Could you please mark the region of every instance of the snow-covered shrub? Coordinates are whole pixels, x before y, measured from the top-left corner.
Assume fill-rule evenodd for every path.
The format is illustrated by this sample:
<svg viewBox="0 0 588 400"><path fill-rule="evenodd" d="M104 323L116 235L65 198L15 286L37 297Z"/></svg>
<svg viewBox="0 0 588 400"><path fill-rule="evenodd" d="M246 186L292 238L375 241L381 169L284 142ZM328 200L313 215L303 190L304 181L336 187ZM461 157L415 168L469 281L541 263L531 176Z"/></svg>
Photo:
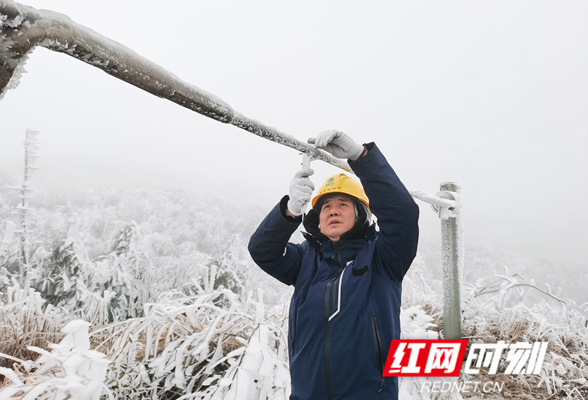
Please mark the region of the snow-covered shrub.
<svg viewBox="0 0 588 400"><path fill-rule="evenodd" d="M61 331L66 335L59 344L51 345L52 350L50 352L43 349L31 346L30 350L42 355L34 361L19 361L21 368L14 370L0 369L0 374L4 375L11 383L0 388L0 399L45 400L64 400L68 399L85 400L99 400L103 394L108 394L108 390L104 384L108 361L103 354L90 349L90 342L88 332L89 323L77 319L67 324Z"/></svg>
<svg viewBox="0 0 588 400"><path fill-rule="evenodd" d="M90 260L83 247L75 240L69 238L59 241L51 251L43 246L36 250L32 260L31 284L49 304L67 310L78 317L96 324L102 324L114 321L118 321L142 315L143 303L151 300L148 284L153 281L149 260L136 247L133 243L136 227L133 223L124 227L115 238L111 252L94 261Z"/></svg>
<svg viewBox="0 0 588 400"><path fill-rule="evenodd" d="M90 290L101 293L108 301L109 321L120 321L130 318L138 317L143 315L143 304L152 300L149 284L155 280L152 270L152 264L149 258L137 243L138 239L137 226L134 222L123 227L116 236L110 253L99 258L95 263L95 272L90 278Z"/></svg>
<svg viewBox="0 0 588 400"><path fill-rule="evenodd" d="M443 307L443 300L441 295L432 288L436 283L431 277L423 258L418 253L403 281L402 287L401 334L404 338L420 339L433 338L437 338L442 327Z"/></svg>
<svg viewBox="0 0 588 400"><path fill-rule="evenodd" d="M245 248L242 241L235 238L231 243L230 241L222 253L202 259L203 263L191 269L192 275L188 281L182 287L182 292L187 295L195 295L212 291L226 289L237 295L242 295L247 286L249 265L244 254ZM222 307L231 305L226 302L228 300L223 297L215 300L216 304Z"/></svg>
<svg viewBox="0 0 588 400"><path fill-rule="evenodd" d="M29 346L47 348L48 343L59 341L63 335L60 331L61 326L67 321L67 316L62 311L51 306L45 306L45 301L35 289L23 290L17 283L1 285L0 298L0 366L11 367L16 359L30 359L33 355Z"/></svg>
<svg viewBox="0 0 588 400"><path fill-rule="evenodd" d="M244 347L226 356L235 358L222 378L218 379L213 376L207 384L217 384L202 394L194 394L182 397L185 399L228 400L253 399L287 399L290 391L290 383L288 365L284 357L287 352L284 341L283 332L270 324L260 324L255 328Z"/></svg>
<svg viewBox="0 0 588 400"><path fill-rule="evenodd" d="M109 387L117 398L140 399L149 397L160 399L228 399L239 398L262 399L287 399L289 388L289 380L285 333L282 329L285 316L273 314L273 309L268 310L259 291L257 296L249 295L245 302L239 301L239 296L230 290L221 288L213 289L204 291L195 296L162 298L158 303L146 305L145 316L107 327L94 333L95 340L102 342L97 348L111 355L112 364L108 374ZM249 387L247 393L241 392L245 386ZM239 397L235 394L239 382Z"/></svg>
<svg viewBox="0 0 588 400"><path fill-rule="evenodd" d="M433 318L422 309L421 306L415 306L401 310L400 318L401 326L401 339L440 339L439 334L436 330L430 329L437 326L433 322Z"/></svg>
<svg viewBox="0 0 588 400"><path fill-rule="evenodd" d="M88 290L85 280L85 272L87 261L84 256L82 251L78 245L72 241L64 240L56 245L54 249L48 254L37 257L38 263L35 267L32 277L32 287L39 291L44 299L50 304L56 307L62 307L68 310L76 310L83 306L83 299ZM39 249L36 253L42 252L46 249Z"/></svg>

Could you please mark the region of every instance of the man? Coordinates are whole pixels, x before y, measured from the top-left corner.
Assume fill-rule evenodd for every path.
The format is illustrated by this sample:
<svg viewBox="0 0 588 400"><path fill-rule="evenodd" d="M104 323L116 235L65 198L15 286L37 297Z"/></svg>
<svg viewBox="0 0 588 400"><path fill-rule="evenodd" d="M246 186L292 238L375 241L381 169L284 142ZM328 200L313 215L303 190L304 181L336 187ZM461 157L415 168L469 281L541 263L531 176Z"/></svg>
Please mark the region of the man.
<svg viewBox="0 0 588 400"><path fill-rule="evenodd" d="M301 222L305 205L310 201L314 186L309 178L313 173L311 169L299 171L292 181L289 192L264 220L250 239L249 250L254 261L266 272L282 282L295 287L290 306L288 339L292 390L290 400L347 400L398 399L398 379L382 376L388 348L392 339L400 338L400 324L399 320L402 280L416 254L418 238L418 207L375 144L359 145L346 134L336 131L325 131L308 142L340 158L346 158L362 185L344 174L337 174L328 178L312 200L312 208L304 218L305 240L302 244L288 243L289 239ZM377 217L378 232L371 222L372 211Z"/></svg>

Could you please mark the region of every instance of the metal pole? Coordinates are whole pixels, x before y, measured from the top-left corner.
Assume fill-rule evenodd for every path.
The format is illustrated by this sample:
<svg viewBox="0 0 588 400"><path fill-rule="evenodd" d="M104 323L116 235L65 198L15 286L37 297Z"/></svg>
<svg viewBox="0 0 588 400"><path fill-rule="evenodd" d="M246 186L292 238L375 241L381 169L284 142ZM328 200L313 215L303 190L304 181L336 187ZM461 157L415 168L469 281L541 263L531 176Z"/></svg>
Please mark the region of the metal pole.
<svg viewBox="0 0 588 400"><path fill-rule="evenodd" d="M460 290L460 272L462 268L463 258L463 236L461 228L460 206L455 207L439 208L439 214L441 219L442 241L444 312L444 326L443 330L445 339L461 339L461 313ZM453 200L459 201L460 186L457 183L441 183L439 196Z"/></svg>

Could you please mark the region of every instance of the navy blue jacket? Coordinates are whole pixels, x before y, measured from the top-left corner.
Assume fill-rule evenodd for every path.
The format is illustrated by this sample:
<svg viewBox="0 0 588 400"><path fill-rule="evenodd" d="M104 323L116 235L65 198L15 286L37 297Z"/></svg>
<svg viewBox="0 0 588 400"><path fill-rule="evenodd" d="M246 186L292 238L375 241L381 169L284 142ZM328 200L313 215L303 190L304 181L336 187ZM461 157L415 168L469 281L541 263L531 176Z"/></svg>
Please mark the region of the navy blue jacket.
<svg viewBox="0 0 588 400"><path fill-rule="evenodd" d="M299 226L301 218L294 220L284 215L287 195L267 216L250 239L249 250L254 261L266 272L282 282L295 287L290 307L288 340L289 344L291 383L291 400L361 400L398 398L398 383L396 378L382 378L382 372L391 340L400 338L400 324L399 320L402 280L416 254L418 238L418 207L413 199L377 147L372 143L367 146L369 151L363 158L349 164L361 182L370 201L371 210L377 218L378 232L372 224L365 239L320 242L305 233L306 241L300 244L288 243L290 237Z"/></svg>

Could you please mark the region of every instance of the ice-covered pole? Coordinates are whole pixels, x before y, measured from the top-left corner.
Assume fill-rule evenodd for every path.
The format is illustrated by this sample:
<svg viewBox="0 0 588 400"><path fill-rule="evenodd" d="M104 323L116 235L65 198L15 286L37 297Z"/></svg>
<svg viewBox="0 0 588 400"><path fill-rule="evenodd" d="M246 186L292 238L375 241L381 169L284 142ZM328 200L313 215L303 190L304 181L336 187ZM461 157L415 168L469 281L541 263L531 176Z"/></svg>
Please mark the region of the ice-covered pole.
<svg viewBox="0 0 588 400"><path fill-rule="evenodd" d="M439 196L447 199L456 201L458 205L451 207L439 207L439 215L441 219L442 241L443 276L444 318L444 337L447 339L461 339L461 316L460 285L460 274L463 269L463 238L459 200L460 188L458 184L451 182L449 183L441 183Z"/></svg>
<svg viewBox="0 0 588 400"><path fill-rule="evenodd" d="M346 162L278 130L246 117L234 111L229 104L214 95L184 81L160 66L141 56L132 50L83 26L76 23L66 16L52 11L40 10L8 0L0 0L0 100L8 89L16 85L18 78L18 70L29 54L37 45L66 54L98 68L111 75L161 98L165 98L193 111L222 122L231 124L261 137L292 148L352 173L351 169Z"/></svg>
<svg viewBox="0 0 588 400"><path fill-rule="evenodd" d="M445 339L461 339L461 303L460 286L464 257L464 241L461 216L461 203L460 196L461 188L458 183L450 182L440 184L440 192L435 195L420 191L410 191L411 195L415 198L430 204L441 220L442 246L443 299L444 335Z"/></svg>

